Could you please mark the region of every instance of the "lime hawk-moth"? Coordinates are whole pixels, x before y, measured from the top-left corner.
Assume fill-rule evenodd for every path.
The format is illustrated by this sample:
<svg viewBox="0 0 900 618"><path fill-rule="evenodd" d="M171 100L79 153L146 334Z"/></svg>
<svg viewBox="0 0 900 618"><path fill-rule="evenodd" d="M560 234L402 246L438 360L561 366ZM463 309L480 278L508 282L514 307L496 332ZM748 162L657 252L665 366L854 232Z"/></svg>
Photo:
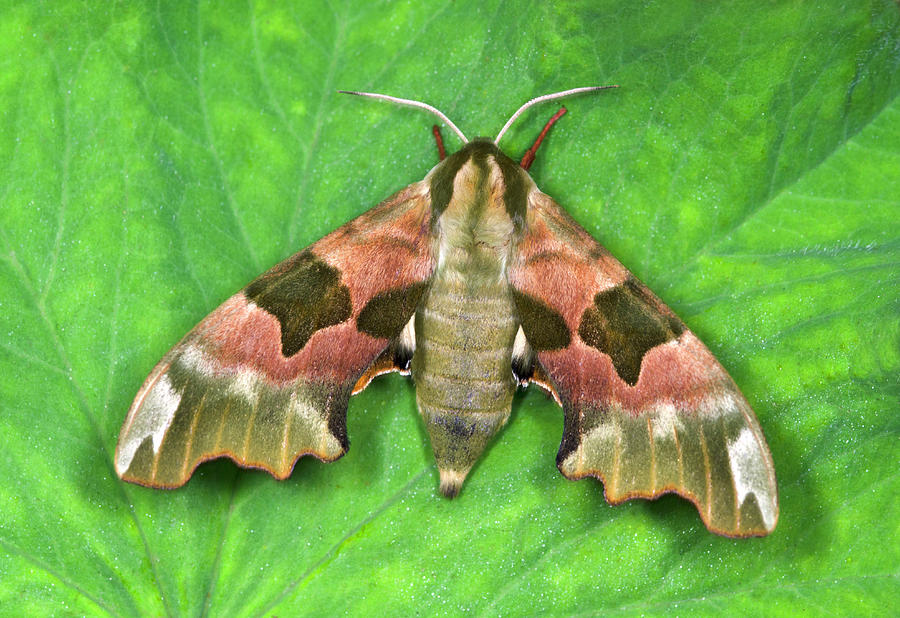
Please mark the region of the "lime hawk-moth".
<svg viewBox="0 0 900 618"><path fill-rule="evenodd" d="M436 126L441 161L421 179L257 278L199 323L156 366L138 393L122 427L115 456L115 469L123 479L149 486L171 488L183 485L201 462L221 456L285 479L300 456L312 455L324 461L335 461L349 449L346 420L349 399L379 374L396 371L413 377L418 408L427 430L440 475L440 490L455 497L472 466L509 417L515 389L533 382L547 389L563 408L564 429L556 464L566 478L600 477L609 503L674 492L693 502L710 531L729 536L759 536L773 531L779 513L772 457L754 413L728 374L686 325L534 183L527 170L555 115L520 164L496 146L512 122L532 104L601 87L590 87L537 97L520 107L495 139L467 139L444 114L423 103L368 93L354 93L418 107L434 113L461 138L465 146L447 158Z"/></svg>

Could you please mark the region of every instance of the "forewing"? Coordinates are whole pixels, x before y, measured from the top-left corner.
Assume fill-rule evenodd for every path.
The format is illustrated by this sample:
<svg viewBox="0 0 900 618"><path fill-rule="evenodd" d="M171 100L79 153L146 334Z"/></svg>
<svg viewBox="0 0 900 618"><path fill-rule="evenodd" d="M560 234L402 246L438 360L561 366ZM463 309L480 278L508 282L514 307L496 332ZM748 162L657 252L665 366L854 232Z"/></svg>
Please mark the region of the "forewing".
<svg viewBox="0 0 900 618"><path fill-rule="evenodd" d="M771 455L754 414L732 379L708 350L667 307L546 195L534 190L530 195L527 229L508 272L522 328L555 395L564 407L565 427L557 462L562 473L572 480L594 475L603 481L607 500L615 504L635 497L652 498L672 491L694 502L710 531L731 536L765 535L774 528L778 516L777 491Z"/></svg>
<svg viewBox="0 0 900 618"><path fill-rule="evenodd" d="M226 455L242 466L263 468L278 478L287 478L299 456L309 454L330 462L347 450L346 413L350 394L364 388L373 371L384 372L393 368L387 355L416 308L433 268L428 235L430 208L426 184L416 183L266 272L229 299L193 329L160 361L136 396L120 433L116 454L116 470L123 479L155 487L177 487L186 482L199 462Z"/></svg>

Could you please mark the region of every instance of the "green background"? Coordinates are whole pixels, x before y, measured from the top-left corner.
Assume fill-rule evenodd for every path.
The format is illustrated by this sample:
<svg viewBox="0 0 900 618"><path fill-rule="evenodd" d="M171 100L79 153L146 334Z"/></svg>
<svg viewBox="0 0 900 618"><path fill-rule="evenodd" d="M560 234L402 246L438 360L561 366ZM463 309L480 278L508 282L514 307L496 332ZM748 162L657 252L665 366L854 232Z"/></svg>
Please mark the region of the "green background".
<svg viewBox="0 0 900 618"><path fill-rule="evenodd" d="M900 13L896 2L555 2L447 1L419 4L334 2L281 3L3 3L0 35L0 614L317 615L379 611L420 615L738 613L886 614L900 603L900 442ZM572 100L531 171L536 181L671 306L720 358L753 406L775 457L782 516L771 537L735 541L707 533L692 505L673 496L609 507L597 481L568 482L554 468L563 417L554 403L535 387L517 397L510 423L474 470L457 501L440 498L430 448L415 409L412 383L396 375L380 379L350 402L350 454L332 465L304 458L285 483L223 461L205 464L182 490L155 491L119 482L111 465L116 439L131 399L157 360L192 326L250 279L426 173L437 162L428 116L419 111L338 95L337 88L371 90L425 100L445 111L468 135L494 135L517 106L533 96L575 86L610 83L622 88ZM519 157L556 105L529 112L504 138L503 149Z"/></svg>

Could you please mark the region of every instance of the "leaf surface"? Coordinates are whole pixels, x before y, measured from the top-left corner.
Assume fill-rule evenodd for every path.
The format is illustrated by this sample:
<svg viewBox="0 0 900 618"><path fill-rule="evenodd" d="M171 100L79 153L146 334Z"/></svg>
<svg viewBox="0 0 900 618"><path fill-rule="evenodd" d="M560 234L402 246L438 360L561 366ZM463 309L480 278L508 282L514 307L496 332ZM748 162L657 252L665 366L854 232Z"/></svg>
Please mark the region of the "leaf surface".
<svg viewBox="0 0 900 618"><path fill-rule="evenodd" d="M6 4L0 22L0 523L0 608L12 614L240 615L618 613L840 613L885 614L900 603L898 438L900 434L900 15L896 2L752 3L520 3L489 2L391 3L110 4L64 2ZM117 434L132 397L153 365L188 329L253 277L426 173L437 161L428 117L418 111L337 95L335 89L370 90L429 101L470 135L495 135L510 113L534 95L596 83L619 83L620 89L566 101L570 113L553 129L531 170L536 181L672 307L721 359L756 410L775 460L782 508L778 528L767 539L729 540L707 533L692 505L673 497L609 507L597 481L568 482L554 469L563 416L536 388L517 397L512 418L453 502L440 497L429 444L415 409L413 386L399 375L380 379L350 402L350 453L334 465L303 459L285 483L222 461L203 465L184 489L166 492L122 484L111 466ZM555 108L552 104L528 112L501 143L506 152L519 157Z"/></svg>

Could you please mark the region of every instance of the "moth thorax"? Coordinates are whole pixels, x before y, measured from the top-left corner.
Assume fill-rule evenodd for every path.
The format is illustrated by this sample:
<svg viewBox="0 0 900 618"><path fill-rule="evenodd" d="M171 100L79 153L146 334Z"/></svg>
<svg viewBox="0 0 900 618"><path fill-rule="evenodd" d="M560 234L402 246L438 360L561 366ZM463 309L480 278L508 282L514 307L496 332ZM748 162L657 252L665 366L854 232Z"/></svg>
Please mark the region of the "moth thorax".
<svg viewBox="0 0 900 618"><path fill-rule="evenodd" d="M438 262L439 268L492 278L505 276L505 266L512 248L511 238L515 231L514 222L508 213L504 199L504 185L502 172L493 157L477 158L473 157L460 168L454 179L452 196L446 208L440 217L435 231L438 238Z"/></svg>

